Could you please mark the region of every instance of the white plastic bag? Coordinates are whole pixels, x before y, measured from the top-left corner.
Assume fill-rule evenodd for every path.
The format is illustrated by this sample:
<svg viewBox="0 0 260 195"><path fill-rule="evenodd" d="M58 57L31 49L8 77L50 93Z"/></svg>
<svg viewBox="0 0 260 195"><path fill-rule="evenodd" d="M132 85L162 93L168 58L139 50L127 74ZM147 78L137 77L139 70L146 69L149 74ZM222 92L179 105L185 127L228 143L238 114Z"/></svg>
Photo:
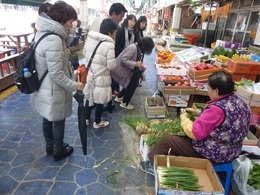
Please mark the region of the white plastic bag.
<svg viewBox="0 0 260 195"><path fill-rule="evenodd" d="M254 195L258 195L260 194L260 190L256 190L252 187L247 184L249 173L250 171L253 167L253 165L251 161L248 157L240 155L238 161L239 161L239 165L236 170L234 170L231 183L232 185L232 190L238 195L249 195L247 194Z"/></svg>

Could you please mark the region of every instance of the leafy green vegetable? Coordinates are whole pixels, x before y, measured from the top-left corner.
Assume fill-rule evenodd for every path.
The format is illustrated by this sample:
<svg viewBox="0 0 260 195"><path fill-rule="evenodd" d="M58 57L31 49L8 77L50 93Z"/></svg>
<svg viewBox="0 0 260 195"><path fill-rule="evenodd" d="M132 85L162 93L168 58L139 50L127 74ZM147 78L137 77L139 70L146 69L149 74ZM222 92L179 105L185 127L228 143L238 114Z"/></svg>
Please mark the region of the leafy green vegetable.
<svg viewBox="0 0 260 195"><path fill-rule="evenodd" d="M191 191L199 191L201 187L198 182L198 178L194 173L194 171L186 168L176 167L159 167L161 166L157 167L157 171L160 185L174 189L179 189Z"/></svg>
<svg viewBox="0 0 260 195"><path fill-rule="evenodd" d="M150 125L150 128L153 129L153 133L150 133L147 140L147 144L149 147L153 147L161 138L163 136L166 134L172 134L182 136L186 135L182 128L181 129L180 121L179 119L175 119L173 120L165 120L159 123L154 123Z"/></svg>
<svg viewBox="0 0 260 195"><path fill-rule="evenodd" d="M164 134L163 132L153 132L151 133L150 133L146 141L147 146L149 147L153 147L161 138Z"/></svg>
<svg viewBox="0 0 260 195"><path fill-rule="evenodd" d="M252 162L253 166L254 167L250 170L247 184L251 186L256 190L260 190L260 165L254 162Z"/></svg>
<svg viewBox="0 0 260 195"><path fill-rule="evenodd" d="M239 81L236 81L235 84L235 89L236 91L238 87L241 86L250 86L254 84L254 81L253 81L249 79L243 78Z"/></svg>
<svg viewBox="0 0 260 195"><path fill-rule="evenodd" d="M132 128L136 129L136 127L138 123L142 123L146 124L148 123L148 119L146 117L139 115L128 115L124 117L124 119L125 123L132 127Z"/></svg>

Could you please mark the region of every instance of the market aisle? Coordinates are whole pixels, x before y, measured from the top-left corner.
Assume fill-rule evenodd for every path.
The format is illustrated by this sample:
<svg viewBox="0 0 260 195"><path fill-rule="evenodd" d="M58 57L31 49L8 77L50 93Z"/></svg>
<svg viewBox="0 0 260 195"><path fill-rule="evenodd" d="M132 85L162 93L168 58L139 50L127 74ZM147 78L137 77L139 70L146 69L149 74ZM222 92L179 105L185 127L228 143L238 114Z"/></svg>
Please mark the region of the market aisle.
<svg viewBox="0 0 260 195"><path fill-rule="evenodd" d="M135 110L124 110L116 103L116 108L111 115L105 111L103 117L109 119L111 123L107 128L101 129L94 129L91 124L87 130L88 137L87 142L88 147L87 154L87 161L85 162L83 157L77 123L77 102L73 100L73 115L66 120L66 124L65 141L74 147L74 152L70 157L59 162L54 162L52 157L47 157L45 153L45 145L42 133L42 119L35 110L32 109L29 96L16 91L0 102L0 194L28 195L26 194L49 195L60 194L69 195L73 194L77 195L82 194L95 195L100 194L113 195L117 194L138 195L147 195L154 194L154 178L140 171L138 167L138 163L140 157L137 150L139 143L139 138L133 130L123 123L125 115L132 114L145 115L144 106L144 100L146 96L151 96L153 93L151 81L153 76L156 75L152 68L148 68L146 73L148 76L147 83L143 83L143 87L138 87L131 102L135 106ZM147 62L154 64L152 55L146 57Z"/></svg>

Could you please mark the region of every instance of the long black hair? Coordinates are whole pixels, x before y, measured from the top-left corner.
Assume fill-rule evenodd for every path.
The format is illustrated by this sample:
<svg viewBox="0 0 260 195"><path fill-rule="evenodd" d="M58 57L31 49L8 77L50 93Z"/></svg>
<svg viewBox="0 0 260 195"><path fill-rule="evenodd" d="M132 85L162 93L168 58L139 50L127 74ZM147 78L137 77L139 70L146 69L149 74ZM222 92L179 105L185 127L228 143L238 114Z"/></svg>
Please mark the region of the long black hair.
<svg viewBox="0 0 260 195"><path fill-rule="evenodd" d="M146 16L140 16L137 21L137 28L139 32L141 37L139 38L144 37L143 35L143 31L147 28L146 27L143 29L140 28L140 24L143 22L147 22L147 20Z"/></svg>

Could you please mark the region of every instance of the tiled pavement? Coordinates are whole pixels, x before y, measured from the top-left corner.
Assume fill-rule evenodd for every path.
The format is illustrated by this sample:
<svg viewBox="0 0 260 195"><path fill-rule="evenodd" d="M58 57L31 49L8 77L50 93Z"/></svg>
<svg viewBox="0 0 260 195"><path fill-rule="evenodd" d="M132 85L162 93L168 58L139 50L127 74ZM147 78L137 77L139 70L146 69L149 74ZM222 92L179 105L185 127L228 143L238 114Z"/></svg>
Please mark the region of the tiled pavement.
<svg viewBox="0 0 260 195"><path fill-rule="evenodd" d="M80 137L79 136L77 122L77 104L74 100L73 109L73 115L66 120L65 141L74 147L74 153L69 157L59 162L54 162L52 157L46 156L45 149L45 145L42 133L42 119L35 110L32 109L30 102L30 96L21 94L17 91L0 101L0 194L29 195L46 195L44 194L53 195L81 195L119 195L123 194L130 195L149 195L154 194L154 178L151 176L142 172L138 169L138 165L140 158L138 151L139 138L133 130L123 122L124 117L129 114L145 115L144 106L144 98L153 94L156 89L156 77L154 63L155 57L154 52L151 56L145 57L144 61L147 66L146 74L147 82L142 87L138 87L131 102L135 106L134 110L125 110L119 107L119 103L115 103L116 107L112 114L105 112L102 117L109 119L111 123L108 127L99 129L93 129L92 124L87 128L87 150L86 163L82 153Z"/></svg>

